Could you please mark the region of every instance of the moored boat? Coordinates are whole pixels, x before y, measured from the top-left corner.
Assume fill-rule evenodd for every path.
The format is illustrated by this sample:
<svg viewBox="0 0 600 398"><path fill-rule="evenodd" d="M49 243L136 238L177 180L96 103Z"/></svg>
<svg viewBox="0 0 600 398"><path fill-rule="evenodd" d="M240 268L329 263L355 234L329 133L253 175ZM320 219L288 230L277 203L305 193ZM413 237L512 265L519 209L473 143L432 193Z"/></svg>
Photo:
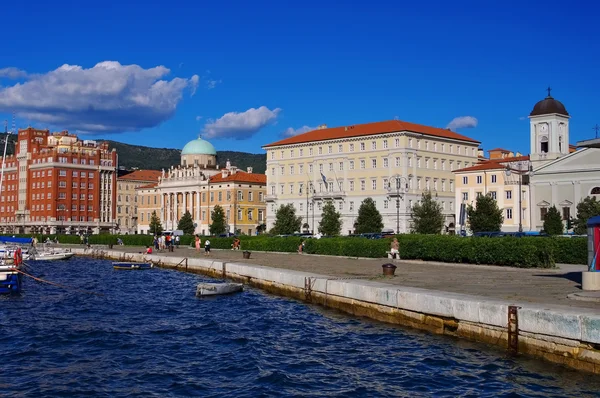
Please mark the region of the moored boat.
<svg viewBox="0 0 600 398"><path fill-rule="evenodd" d="M30 254L31 259L35 261L44 261L63 260L67 260L74 256L74 253L69 251L63 250L46 250L42 251L37 251Z"/></svg>
<svg viewBox="0 0 600 398"><path fill-rule="evenodd" d="M201 297L230 294L244 291L243 290L243 284L237 283L199 283L197 286L196 296Z"/></svg>
<svg viewBox="0 0 600 398"><path fill-rule="evenodd" d="M113 268L119 270L142 270L149 269L153 268L153 264L149 263L145 263L125 262L113 262Z"/></svg>
<svg viewBox="0 0 600 398"><path fill-rule="evenodd" d="M12 264L7 260L0 263L0 294L12 294L21 292L22 282L22 275L19 271L19 267Z"/></svg>

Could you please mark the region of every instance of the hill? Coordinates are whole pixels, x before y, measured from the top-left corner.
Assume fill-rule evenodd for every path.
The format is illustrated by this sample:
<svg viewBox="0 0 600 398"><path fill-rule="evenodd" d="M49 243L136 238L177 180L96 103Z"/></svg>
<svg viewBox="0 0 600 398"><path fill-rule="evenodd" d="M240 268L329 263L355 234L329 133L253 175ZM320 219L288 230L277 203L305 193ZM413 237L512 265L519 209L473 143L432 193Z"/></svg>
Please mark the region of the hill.
<svg viewBox="0 0 600 398"><path fill-rule="evenodd" d="M159 170L163 168L167 169L172 165L179 165L181 150L168 148L155 148L121 143L116 141L108 140L100 140L98 141L108 142L111 149L115 148L119 156L119 166L127 169L136 168ZM266 167L266 154L256 154L232 151L217 151L217 158L218 162L221 167L225 166L226 161L230 160L232 164L245 171L248 166L253 167L253 172L258 173L265 173ZM14 144L16 141L16 136L12 134L9 138L9 144L7 148L7 155L14 154ZM5 134L0 132L0 141L3 143L0 146L0 157L2 154Z"/></svg>

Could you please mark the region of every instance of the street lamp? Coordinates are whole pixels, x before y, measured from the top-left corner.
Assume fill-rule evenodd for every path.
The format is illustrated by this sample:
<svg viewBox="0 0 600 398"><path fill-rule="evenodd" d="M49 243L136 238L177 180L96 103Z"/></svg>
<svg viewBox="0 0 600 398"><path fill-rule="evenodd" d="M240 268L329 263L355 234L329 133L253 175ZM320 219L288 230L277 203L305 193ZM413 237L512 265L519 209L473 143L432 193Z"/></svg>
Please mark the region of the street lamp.
<svg viewBox="0 0 600 398"><path fill-rule="evenodd" d="M521 168L521 164L519 161L518 165L518 169L512 169L509 164L506 166L505 173L508 178L512 174L510 173L515 173L518 177L518 185L519 189L518 193L519 211L519 224L518 231L523 233L522 220L522 176L527 173L527 170L523 171Z"/></svg>
<svg viewBox="0 0 600 398"><path fill-rule="evenodd" d="M386 187L388 191L388 196L396 196L396 214L397 212L396 233L398 234L400 233L399 222L399 211L400 207L399 204L403 194L408 193L408 180L404 177L398 174L392 176ZM393 179L395 183L394 183L393 187L391 182Z"/></svg>

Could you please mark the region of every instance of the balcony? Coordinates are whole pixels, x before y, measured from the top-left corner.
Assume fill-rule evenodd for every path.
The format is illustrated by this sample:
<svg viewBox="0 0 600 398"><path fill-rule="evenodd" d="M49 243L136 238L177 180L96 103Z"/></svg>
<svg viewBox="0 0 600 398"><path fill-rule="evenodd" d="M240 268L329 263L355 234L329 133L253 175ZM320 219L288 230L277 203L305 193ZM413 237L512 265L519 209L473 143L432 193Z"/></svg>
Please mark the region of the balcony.
<svg viewBox="0 0 600 398"><path fill-rule="evenodd" d="M315 200L340 200L345 198L346 197L346 193L345 192L341 192L337 191L339 192L315 192L312 197Z"/></svg>
<svg viewBox="0 0 600 398"><path fill-rule="evenodd" d="M277 195L266 195L265 198L265 202L273 202L277 200Z"/></svg>

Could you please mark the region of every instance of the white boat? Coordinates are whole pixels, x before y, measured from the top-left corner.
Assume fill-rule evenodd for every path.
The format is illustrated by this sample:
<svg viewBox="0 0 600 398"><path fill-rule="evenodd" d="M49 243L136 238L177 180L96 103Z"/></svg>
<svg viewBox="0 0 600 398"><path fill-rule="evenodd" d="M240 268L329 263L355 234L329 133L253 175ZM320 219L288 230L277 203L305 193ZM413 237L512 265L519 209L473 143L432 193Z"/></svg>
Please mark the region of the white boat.
<svg viewBox="0 0 600 398"><path fill-rule="evenodd" d="M47 249L39 251L37 250L31 252L30 255L31 259L35 261L46 261L63 260L67 260L74 256L74 253L63 249Z"/></svg>
<svg viewBox="0 0 600 398"><path fill-rule="evenodd" d="M196 296L201 297L220 295L235 293L243 291L243 284L237 283L199 283L197 286Z"/></svg>

